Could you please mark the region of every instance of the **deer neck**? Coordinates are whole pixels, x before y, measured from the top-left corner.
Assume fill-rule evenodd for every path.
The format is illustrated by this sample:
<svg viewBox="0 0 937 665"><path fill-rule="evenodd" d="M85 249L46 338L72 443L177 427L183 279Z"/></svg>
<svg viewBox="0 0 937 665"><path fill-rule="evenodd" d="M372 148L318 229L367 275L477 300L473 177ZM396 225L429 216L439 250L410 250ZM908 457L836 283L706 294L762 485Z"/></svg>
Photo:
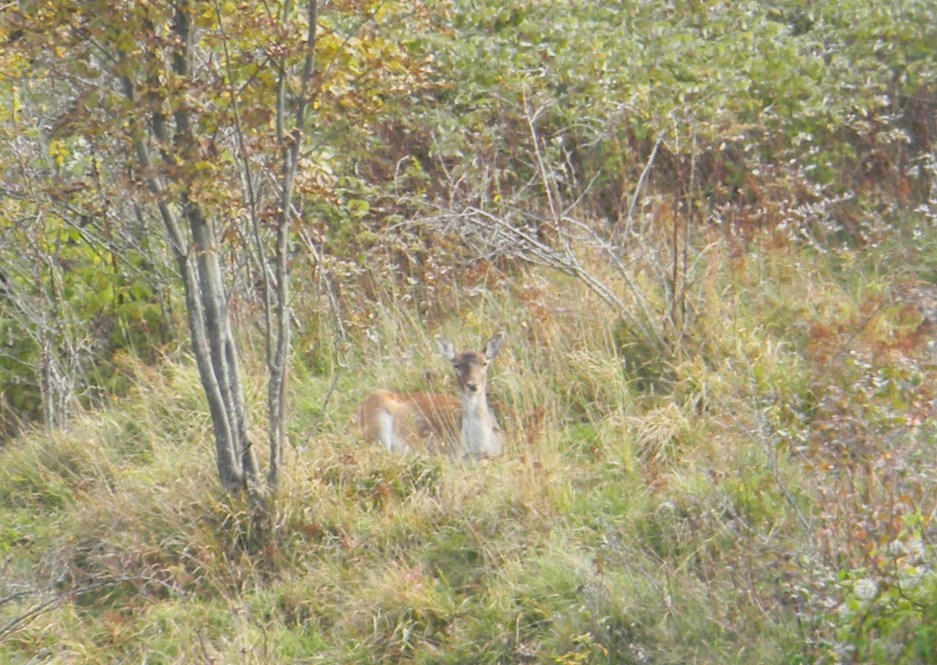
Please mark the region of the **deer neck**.
<svg viewBox="0 0 937 665"><path fill-rule="evenodd" d="M487 456L500 454L501 450L500 439L495 421L488 409L485 390L470 394L463 394L462 401L462 436L465 455L480 456Z"/></svg>

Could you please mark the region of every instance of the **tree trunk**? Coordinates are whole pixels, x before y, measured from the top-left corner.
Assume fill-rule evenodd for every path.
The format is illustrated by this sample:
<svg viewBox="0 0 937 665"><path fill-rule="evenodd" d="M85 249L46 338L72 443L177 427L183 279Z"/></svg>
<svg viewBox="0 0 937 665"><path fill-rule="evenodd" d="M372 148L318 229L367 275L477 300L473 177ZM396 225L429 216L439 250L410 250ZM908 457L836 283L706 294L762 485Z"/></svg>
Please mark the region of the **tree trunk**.
<svg viewBox="0 0 937 665"><path fill-rule="evenodd" d="M208 403L214 434L218 472L223 487L231 493L246 492L255 503L262 501L263 487L258 481L258 465L249 437L237 348L231 326L219 255L219 243L214 225L190 196L187 174L198 151L191 129L190 113L179 100L169 99L175 130L170 138L163 109L168 100L151 98L150 128L163 156L158 167L151 157L145 132L137 125L133 130L133 144L149 190L155 195L158 211L168 234L185 290L187 316L192 342L192 348ZM177 4L172 28L178 40L172 61L173 74L187 81L190 68L191 36L187 1ZM122 79L124 93L132 103L136 101L135 87L129 77ZM167 202L171 195L165 181L170 180L179 192L176 206ZM150 84L148 93L152 98L157 88ZM183 229L187 221L188 233Z"/></svg>

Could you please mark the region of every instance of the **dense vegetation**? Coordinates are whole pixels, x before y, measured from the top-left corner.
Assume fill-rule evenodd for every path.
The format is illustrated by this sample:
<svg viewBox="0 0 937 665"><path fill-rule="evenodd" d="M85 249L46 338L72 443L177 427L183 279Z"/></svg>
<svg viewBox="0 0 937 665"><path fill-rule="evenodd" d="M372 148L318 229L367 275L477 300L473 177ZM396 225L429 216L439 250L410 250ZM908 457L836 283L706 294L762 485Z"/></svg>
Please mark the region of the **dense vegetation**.
<svg viewBox="0 0 937 665"><path fill-rule="evenodd" d="M937 349L937 11L929 0L890 2L471 2L171 3L50 0L4 6L0 37L0 400L0 662L932 663L937 659ZM242 371L250 436L257 450L271 421L271 335L280 278L268 262L283 239L291 273L288 315L293 324L285 455L260 520L256 501L218 483L212 416L190 338L192 318L174 241L160 217L198 208L213 227ZM391 454L359 440L351 424L356 403L374 386L447 390L432 333L474 346L501 328L509 342L492 369L489 391L508 437L505 456L479 464ZM179 8L192 17L192 70L180 65ZM303 79L309 9L317 9L313 72ZM147 147L164 160L158 183L140 160ZM160 123L188 129L161 141ZM295 145L296 183L283 179Z"/></svg>

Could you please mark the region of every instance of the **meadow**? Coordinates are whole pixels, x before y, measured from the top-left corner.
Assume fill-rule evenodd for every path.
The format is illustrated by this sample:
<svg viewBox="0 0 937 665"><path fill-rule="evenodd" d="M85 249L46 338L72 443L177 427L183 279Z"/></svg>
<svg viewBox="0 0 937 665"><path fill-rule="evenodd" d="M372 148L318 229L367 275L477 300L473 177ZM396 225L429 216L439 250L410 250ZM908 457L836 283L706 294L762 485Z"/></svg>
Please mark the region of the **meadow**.
<svg viewBox="0 0 937 665"><path fill-rule="evenodd" d="M196 373L184 354L151 367L127 358L121 370L133 387L126 396L56 434L30 433L5 446L0 476L4 595L1 650L5 662L554 662L558 663L927 662L936 650L937 579L934 574L933 350L920 334L920 277L935 264L933 238L911 253L895 248L821 255L798 248L763 248L740 257L712 252L698 294L705 321L687 354L647 377L631 367L615 326L591 315L601 304L580 285L532 269L518 290L515 277L504 277L439 326L466 344L481 343L482 333L499 325L509 331L509 344L492 369L490 393L509 440L503 457L478 463L392 454L357 437L351 417L359 399L374 386L425 387L430 369L443 390L445 368L418 316L383 311L379 344L361 339L327 376L295 370L287 474L272 533L257 537L247 507L214 491L208 419Z"/></svg>
<svg viewBox="0 0 937 665"><path fill-rule="evenodd" d="M137 3L114 23L112 3L55 1L3 8L0 92L12 104L0 106L0 529L0 663L623 663L632 665L865 663L921 665L937 662L937 152L937 38L932 1L799 3L795 2L410 2L203 3ZM504 455L483 461L394 453L363 439L354 422L357 405L374 388L452 392L451 369L437 351L435 334L476 351L500 329L508 340L489 370L488 397L505 433ZM290 330L284 454L264 504L218 480L215 424L191 325L215 277L244 387L247 438L263 470L270 467L272 322ZM218 265L192 279L210 254Z"/></svg>

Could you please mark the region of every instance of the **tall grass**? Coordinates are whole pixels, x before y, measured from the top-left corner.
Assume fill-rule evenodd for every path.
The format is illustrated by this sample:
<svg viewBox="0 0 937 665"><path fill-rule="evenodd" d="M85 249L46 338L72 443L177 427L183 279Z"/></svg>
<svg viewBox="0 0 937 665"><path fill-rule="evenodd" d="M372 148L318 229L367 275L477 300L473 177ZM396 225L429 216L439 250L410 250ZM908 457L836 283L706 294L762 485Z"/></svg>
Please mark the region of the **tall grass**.
<svg viewBox="0 0 937 665"><path fill-rule="evenodd" d="M892 299L909 273L891 277L855 255L821 256L791 247L751 253L740 259L713 251L693 293L698 314L693 333L651 384L635 374L623 332L581 285L533 271L525 288L495 288L464 300L458 317L433 319L386 307L371 323L352 332L344 357L294 374L290 451L274 529L258 534L245 507L221 495L214 475L208 418L200 399L197 375L185 358L154 369L127 360L124 371L136 387L127 398L81 420L65 433L25 435L0 451L0 661L430 663L725 663L873 661L926 662L936 643L925 628L934 608L934 505L933 424L922 419L932 399L933 365L924 342L911 339L923 317ZM477 346L501 327L510 342L491 368L489 393L509 440L504 457L482 464L395 455L358 440L352 422L357 401L373 387L448 390L445 362L437 356L431 334L441 331L461 346Z"/></svg>

